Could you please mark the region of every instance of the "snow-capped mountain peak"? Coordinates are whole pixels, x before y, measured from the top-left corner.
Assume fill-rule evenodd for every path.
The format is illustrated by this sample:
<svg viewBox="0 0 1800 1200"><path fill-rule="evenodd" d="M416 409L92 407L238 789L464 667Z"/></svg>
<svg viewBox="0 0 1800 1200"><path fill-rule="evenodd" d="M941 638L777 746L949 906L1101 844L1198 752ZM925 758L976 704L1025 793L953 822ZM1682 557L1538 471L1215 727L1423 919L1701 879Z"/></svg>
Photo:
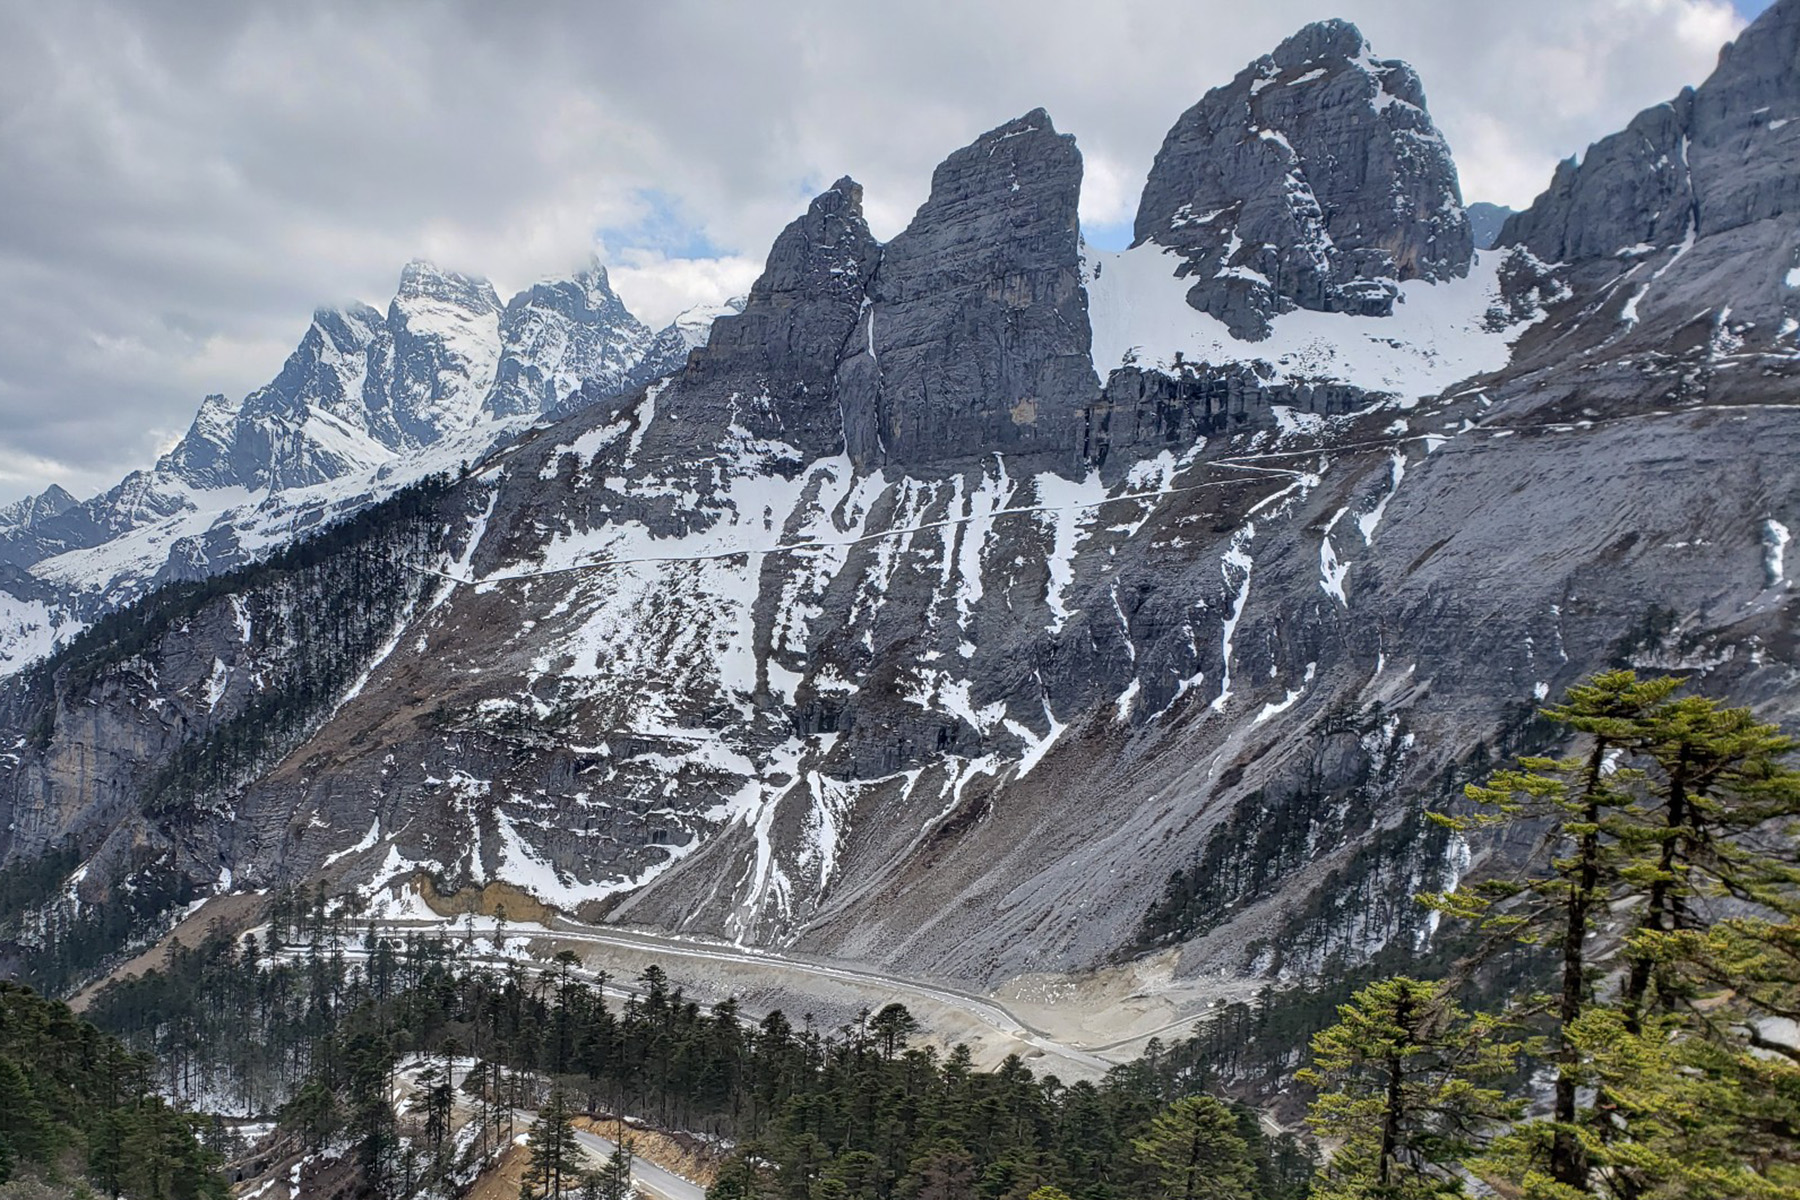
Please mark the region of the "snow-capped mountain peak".
<svg viewBox="0 0 1800 1200"><path fill-rule="evenodd" d="M24 568L55 584L49 599L15 579L9 584L22 616L0 624L0 673L13 670L80 629L82 621L136 597L159 580L224 570L321 523L339 518L426 474L473 460L547 413L623 391L680 366L692 345L704 342L710 315L691 312L656 336L618 299L600 262L592 261L568 278L541 280L503 305L490 282L417 260L406 264L386 311L359 302L319 308L276 378L238 401L217 393L204 398L186 434L151 470L134 472L110 491L80 505L58 489L0 512L0 567Z"/></svg>

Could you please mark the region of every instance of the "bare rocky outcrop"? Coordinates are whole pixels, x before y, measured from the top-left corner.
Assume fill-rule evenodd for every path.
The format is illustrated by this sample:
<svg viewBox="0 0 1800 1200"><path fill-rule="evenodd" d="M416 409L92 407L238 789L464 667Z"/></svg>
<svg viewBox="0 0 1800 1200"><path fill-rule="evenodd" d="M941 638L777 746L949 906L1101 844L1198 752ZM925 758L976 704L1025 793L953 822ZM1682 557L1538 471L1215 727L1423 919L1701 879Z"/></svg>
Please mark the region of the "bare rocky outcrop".
<svg viewBox="0 0 1800 1200"><path fill-rule="evenodd" d="M1800 154L1800 6L1786 0L1773 5L1721 53L1717 68L1704 83L1637 115L1624 130L1594 143L1583 156L1559 164L1549 187L1529 209L1508 219L1500 244L1526 248L1543 262L1568 264L1563 274L1589 302L1586 336L1576 344L1608 341L1623 349L1645 350L1657 344L1651 330L1686 325L1685 341L1791 349L1800 326L1800 290L1793 285L1800 262L1800 180L1793 167Z"/></svg>
<svg viewBox="0 0 1800 1200"><path fill-rule="evenodd" d="M1376 316L1391 313L1400 281L1460 277L1468 271L1474 245L1450 151L1429 117L1419 76L1403 62L1377 59L1356 27L1341 20L1309 25L1185 112L1166 137L1145 187L1135 223L1135 239L1175 249L1187 262L1191 305L1224 321L1238 338L1264 337L1270 317L1295 308Z"/></svg>
<svg viewBox="0 0 1800 1200"><path fill-rule="evenodd" d="M1072 137L1058 134L1048 114L1040 108L994 129L948 158L934 173L930 196L907 229L884 248L869 293L863 337L846 346L836 374L851 457L858 463L914 468L983 454L1051 452L1072 466L1076 418L1097 389L1081 275L1077 207L1083 167Z"/></svg>

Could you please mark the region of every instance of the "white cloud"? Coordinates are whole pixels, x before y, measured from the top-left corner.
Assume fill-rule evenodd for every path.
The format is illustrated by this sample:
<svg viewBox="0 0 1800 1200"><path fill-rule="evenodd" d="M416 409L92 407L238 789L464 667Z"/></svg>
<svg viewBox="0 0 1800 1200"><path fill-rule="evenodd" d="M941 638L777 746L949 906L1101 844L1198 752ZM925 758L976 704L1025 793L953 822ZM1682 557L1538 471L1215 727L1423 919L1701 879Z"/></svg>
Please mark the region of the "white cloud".
<svg viewBox="0 0 1800 1200"><path fill-rule="evenodd" d="M700 304L712 304L746 293L763 268L762 260L741 256L687 259L668 257L657 251L629 248L617 256L608 273L616 291L631 310L653 326L661 327L682 311Z"/></svg>
<svg viewBox="0 0 1800 1200"><path fill-rule="evenodd" d="M1078 138L1088 161L1084 220L1128 224L1142 177L1177 114L1303 23L1329 15L1356 19L1381 52L1419 67L1472 197L1524 204L1547 181L1552 164L1703 75L1741 21L1723 0L1517 0L1505 5L1416 0L1121 0L1098 8L1085 0L933 0L880 6L797 0L777 8L674 0L656 5L408 3L290 5L199 0L170 6L0 0L0 479L0 498L55 479L96 488L149 459L159 430L184 427L203 392L243 393L272 377L316 305L357 297L384 304L403 261L422 254L513 288L579 263L600 235L621 294L648 319L744 290L776 233L829 181L848 172L864 184L871 225L884 238L900 230L925 195L934 164L984 130L1040 104ZM672 203L702 252L617 237L645 220L648 193Z"/></svg>

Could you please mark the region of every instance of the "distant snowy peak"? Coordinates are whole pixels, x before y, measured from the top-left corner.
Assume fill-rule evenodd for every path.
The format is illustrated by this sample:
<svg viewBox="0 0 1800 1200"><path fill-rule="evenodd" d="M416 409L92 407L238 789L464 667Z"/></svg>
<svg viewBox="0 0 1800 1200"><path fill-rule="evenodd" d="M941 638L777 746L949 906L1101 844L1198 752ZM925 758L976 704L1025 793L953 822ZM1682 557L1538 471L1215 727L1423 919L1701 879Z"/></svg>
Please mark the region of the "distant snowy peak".
<svg viewBox="0 0 1800 1200"><path fill-rule="evenodd" d="M302 488L368 469L482 423L552 411L586 384L606 395L631 387L652 337L618 298L597 261L569 278L540 281L503 305L489 282L414 260L405 267L386 313L363 304L321 309L277 378L236 404L217 395L204 401L187 435L159 464L158 471L199 490L236 487L259 491Z"/></svg>
<svg viewBox="0 0 1800 1200"><path fill-rule="evenodd" d="M1180 254L1194 307L1223 321L1239 339L1266 338L1272 317L1295 310L1389 316L1404 281L1457 279L1468 271L1474 246L1453 159L1427 111L1420 78L1405 62L1377 59L1356 27L1340 20L1307 26L1182 115L1164 141L1145 187L1135 225L1135 243L1155 242Z"/></svg>
<svg viewBox="0 0 1800 1200"><path fill-rule="evenodd" d="M429 269L417 262L408 265L388 314L386 328L371 347L368 381L378 390L369 395L361 423L376 440L395 450L429 445L446 432L467 428L478 420L499 372L501 352L500 321L503 306L489 283Z"/></svg>
<svg viewBox="0 0 1800 1200"><path fill-rule="evenodd" d="M445 270L426 260L414 259L404 266L393 304L402 308L428 312L434 305L476 314L500 312L502 304L491 283L483 278Z"/></svg>
<svg viewBox="0 0 1800 1200"><path fill-rule="evenodd" d="M667 325L657 332L647 348L638 376L645 381L667 375L685 366L689 353L707 344L714 322L721 317L742 314L747 298L739 295L719 304L697 305L682 311Z"/></svg>
<svg viewBox="0 0 1800 1200"><path fill-rule="evenodd" d="M51 484L43 493L27 497L0 508L0 531L22 527L57 516L76 506L77 499L59 485Z"/></svg>
<svg viewBox="0 0 1800 1200"><path fill-rule="evenodd" d="M262 490L315 483L361 465L372 454L386 453L378 444L365 447L359 452L315 450L305 432L315 419L333 427L363 430L370 353L387 326L382 313L366 305L317 310L307 331L275 380L235 403L221 395L207 396L183 440L157 463L157 472L189 487L203 489L241 487ZM366 432L358 432L352 442L370 441Z"/></svg>
<svg viewBox="0 0 1800 1200"><path fill-rule="evenodd" d="M625 391L643 379L654 335L622 304L597 261L570 276L536 283L503 305L490 282L414 260L405 267L386 311L359 303L319 309L275 379L238 401L216 394L203 400L185 436L149 470L133 472L111 490L82 504L58 488L0 511L0 568L26 569L53 588L47 599L3 576L0 602L0 675L16 668L99 612L129 601L163 579L201 576L245 562L306 530L347 515L421 476L474 461L545 413Z"/></svg>
<svg viewBox="0 0 1800 1200"><path fill-rule="evenodd" d="M596 261L570 279L541 281L512 298L500 319L501 358L495 385L483 411L495 417L539 414L557 409L585 385L603 394L628 390L652 340L652 332L628 310L611 287L604 267Z"/></svg>
<svg viewBox="0 0 1800 1200"><path fill-rule="evenodd" d="M681 336L691 348L697 348L706 344L713 324L719 317L742 314L748 297L740 295L717 304L704 304L691 307L678 314L667 328Z"/></svg>

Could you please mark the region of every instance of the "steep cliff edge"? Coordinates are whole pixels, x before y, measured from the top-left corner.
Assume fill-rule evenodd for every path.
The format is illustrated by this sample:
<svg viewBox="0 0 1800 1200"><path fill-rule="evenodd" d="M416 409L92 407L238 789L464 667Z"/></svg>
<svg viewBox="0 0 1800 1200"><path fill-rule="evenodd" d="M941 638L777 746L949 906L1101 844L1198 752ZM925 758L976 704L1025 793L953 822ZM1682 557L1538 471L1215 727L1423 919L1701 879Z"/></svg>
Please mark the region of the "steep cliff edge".
<svg viewBox="0 0 1800 1200"><path fill-rule="evenodd" d="M1547 191L1527 210L1507 220L1500 244L1524 247L1545 263L1560 263L1581 307L1580 330L1552 351L1560 359L1577 353L1613 357L1709 343L1724 355L1739 350L1792 354L1800 328L1800 179L1793 166L1800 157L1800 7L1784 2L1773 5L1721 53L1717 70L1702 84L1639 114L1627 127L1559 165Z"/></svg>

